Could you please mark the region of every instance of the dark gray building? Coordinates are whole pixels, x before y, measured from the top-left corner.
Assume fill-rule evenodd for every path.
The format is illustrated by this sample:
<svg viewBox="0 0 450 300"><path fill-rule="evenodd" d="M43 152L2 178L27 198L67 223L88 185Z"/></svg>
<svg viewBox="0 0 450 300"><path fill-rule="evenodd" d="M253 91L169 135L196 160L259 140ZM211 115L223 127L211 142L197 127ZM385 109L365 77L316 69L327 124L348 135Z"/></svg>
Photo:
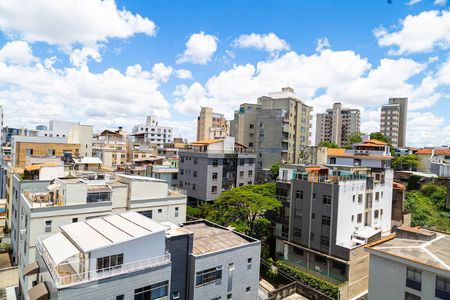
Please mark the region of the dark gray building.
<svg viewBox="0 0 450 300"><path fill-rule="evenodd" d="M234 138L229 137L222 140L212 140L198 141L192 144L190 149L184 149L179 151L179 186L187 191L188 200L195 201L213 201L224 191L247 184L253 184L255 181L255 154L247 151L245 147L234 142Z"/></svg>

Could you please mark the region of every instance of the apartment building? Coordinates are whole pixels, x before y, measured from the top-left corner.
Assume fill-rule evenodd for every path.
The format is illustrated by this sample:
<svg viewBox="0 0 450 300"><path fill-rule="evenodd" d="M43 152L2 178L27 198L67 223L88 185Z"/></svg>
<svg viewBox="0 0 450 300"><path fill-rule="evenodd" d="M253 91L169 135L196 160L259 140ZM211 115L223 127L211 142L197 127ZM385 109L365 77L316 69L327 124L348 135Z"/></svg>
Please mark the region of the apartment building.
<svg viewBox="0 0 450 300"><path fill-rule="evenodd" d="M343 108L341 103L334 103L332 109L327 109L325 113L317 114L316 123L316 145L323 141L335 143L339 146L343 146L347 144L349 136L353 133L360 132L360 111L356 109Z"/></svg>
<svg viewBox="0 0 450 300"><path fill-rule="evenodd" d="M80 144L70 143L67 142L67 138L59 137L26 136L12 136L11 149L12 166L17 167L25 167L27 164L27 160L31 157L46 157L50 156L55 157L62 157L66 155L75 156L79 156Z"/></svg>
<svg viewBox="0 0 450 300"><path fill-rule="evenodd" d="M107 130L103 131L94 138L93 145L93 156L100 158L103 164L102 167L106 169L115 170L119 166L127 162L127 135L120 126L119 129L115 131Z"/></svg>
<svg viewBox="0 0 450 300"><path fill-rule="evenodd" d="M224 191L247 184L253 184L255 181L255 154L251 152L247 152L245 146L235 143L234 137L228 137L222 140L213 140L199 141L192 143L190 149L184 149L179 151L179 174L178 178L180 187L185 189L189 200L194 201L213 201Z"/></svg>
<svg viewBox="0 0 450 300"><path fill-rule="evenodd" d="M197 119L197 141L201 140L222 139L229 136L230 130L229 122L225 119L224 114L214 113L212 108L206 107L201 107L200 113Z"/></svg>
<svg viewBox="0 0 450 300"><path fill-rule="evenodd" d="M185 221L186 215L186 196L170 188L165 181L147 177L118 174L110 177L100 173L94 178L87 176L82 178L64 177L51 180L27 180L13 174L13 191L11 241L13 262L18 265L20 276L25 265L34 261L36 241L37 237L51 234L58 231L59 226L89 219L127 211L136 211L159 222L168 221L177 224ZM31 287L30 282L21 280L21 284L27 290Z"/></svg>
<svg viewBox="0 0 450 300"><path fill-rule="evenodd" d="M84 157L93 157L93 148L92 150L93 142L93 125L72 124L68 133L68 143L79 144L80 146L79 152L79 156Z"/></svg>
<svg viewBox="0 0 450 300"><path fill-rule="evenodd" d="M257 105L242 104L239 111L235 111L235 118L232 125L232 130L237 142L255 150L257 157L257 164L258 172L261 170L269 170L275 163L298 163L301 156L301 151L310 144L311 113L312 107L308 106L295 94L293 89L289 87L284 87L281 92L277 92L269 93L269 95L258 98Z"/></svg>
<svg viewBox="0 0 450 300"><path fill-rule="evenodd" d="M163 147L165 143L169 143L172 142L173 136L173 128L165 126L160 126L158 121L156 121L156 116L147 116L146 124L142 125L135 125L132 131L132 135L140 138L146 142L146 143L150 143L155 145L158 147Z"/></svg>
<svg viewBox="0 0 450 300"><path fill-rule="evenodd" d="M38 132L37 130L22 128L15 128L4 126L6 127L3 127L1 131L2 131L1 138L2 138L1 142L2 146L9 146L11 145L11 141L13 136L38 136Z"/></svg>
<svg viewBox="0 0 450 300"><path fill-rule="evenodd" d="M418 228L402 227L397 230L396 235L367 246L366 251L370 254L369 293L369 299L379 300L390 299L395 300L450 299L450 261L448 253L450 246L450 235L443 233Z"/></svg>
<svg viewBox="0 0 450 300"><path fill-rule="evenodd" d="M256 299L259 279L259 264L260 242L256 240L206 221L186 223L179 226L169 223L159 224L134 212L128 212L61 226L60 232L49 237L38 239L35 263L27 265L24 275L36 284L29 290L23 293L25 299L38 299L38 296L49 299L70 299L82 297L86 299L104 298L109 299L183 299L190 300L213 299Z"/></svg>
<svg viewBox="0 0 450 300"><path fill-rule="evenodd" d="M389 138L391 143L393 147L397 148L401 148L406 146L406 137L407 115L407 110L408 98L389 98L389 104L381 106L380 132L384 135Z"/></svg>

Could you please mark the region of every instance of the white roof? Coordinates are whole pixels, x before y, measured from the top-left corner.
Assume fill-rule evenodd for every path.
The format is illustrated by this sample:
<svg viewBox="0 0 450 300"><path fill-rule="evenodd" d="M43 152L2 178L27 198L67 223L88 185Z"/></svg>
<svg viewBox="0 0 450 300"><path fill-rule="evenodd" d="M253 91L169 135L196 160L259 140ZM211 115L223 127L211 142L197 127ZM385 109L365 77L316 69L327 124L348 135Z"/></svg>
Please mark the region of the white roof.
<svg viewBox="0 0 450 300"><path fill-rule="evenodd" d="M58 264L71 257L79 253L79 250L61 233L57 233L43 240L43 244L55 263Z"/></svg>
<svg viewBox="0 0 450 300"><path fill-rule="evenodd" d="M75 165L76 164L102 164L102 162L100 158L96 157L85 157L81 158L74 158Z"/></svg>
<svg viewBox="0 0 450 300"><path fill-rule="evenodd" d="M359 237L367 239L371 237L380 232L380 230L377 230L371 227L364 227L357 231L355 231L354 235Z"/></svg>
<svg viewBox="0 0 450 300"><path fill-rule="evenodd" d="M116 176L117 176L134 180L152 181L155 182L166 182L167 184L167 181L160 179L151 177L143 176L132 175L124 174L116 174Z"/></svg>
<svg viewBox="0 0 450 300"><path fill-rule="evenodd" d="M97 249L110 246L114 244L125 242L133 239L165 230L164 226L136 212L127 212L125 213L92 219L85 221L61 226L62 232L70 238L76 246L84 252L88 252Z"/></svg>

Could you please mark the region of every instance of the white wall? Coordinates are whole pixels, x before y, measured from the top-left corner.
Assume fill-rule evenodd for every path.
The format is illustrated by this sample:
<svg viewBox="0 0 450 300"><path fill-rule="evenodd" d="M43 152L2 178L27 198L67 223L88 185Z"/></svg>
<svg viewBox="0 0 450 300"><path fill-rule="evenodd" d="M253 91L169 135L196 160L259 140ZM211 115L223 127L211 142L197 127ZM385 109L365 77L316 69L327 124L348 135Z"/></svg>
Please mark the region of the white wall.
<svg viewBox="0 0 450 300"><path fill-rule="evenodd" d="M87 157L92 157L93 130L93 126L87 125L73 124L70 128L68 136L68 142L71 143L80 144L80 156Z"/></svg>
<svg viewBox="0 0 450 300"><path fill-rule="evenodd" d="M61 166L51 167L41 167L40 171L39 172L39 180L51 180L60 177L64 177L65 173L64 172L64 167L62 164Z"/></svg>

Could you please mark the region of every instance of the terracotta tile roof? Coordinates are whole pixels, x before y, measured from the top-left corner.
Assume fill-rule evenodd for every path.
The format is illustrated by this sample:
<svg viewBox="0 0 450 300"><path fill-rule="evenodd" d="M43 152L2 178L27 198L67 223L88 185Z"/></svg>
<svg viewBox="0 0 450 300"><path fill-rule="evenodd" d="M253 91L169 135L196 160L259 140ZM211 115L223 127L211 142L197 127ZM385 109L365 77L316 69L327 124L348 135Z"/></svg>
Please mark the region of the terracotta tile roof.
<svg viewBox="0 0 450 300"><path fill-rule="evenodd" d="M344 148L327 148L327 152L328 156L341 156L346 154Z"/></svg>
<svg viewBox="0 0 450 300"><path fill-rule="evenodd" d="M393 182L393 188L396 189L401 190L405 190L406 188L407 187L403 184L397 182Z"/></svg>
<svg viewBox="0 0 450 300"><path fill-rule="evenodd" d="M48 163L36 164L25 167L25 170L30 171L40 170L43 167L55 167L60 166L60 164L55 162L50 162Z"/></svg>
<svg viewBox="0 0 450 300"><path fill-rule="evenodd" d="M199 146L200 145L208 145L216 143L221 141L223 140L211 139L209 140L201 140L193 142L191 145Z"/></svg>
<svg viewBox="0 0 450 300"><path fill-rule="evenodd" d="M450 155L450 149L435 149L435 154L438 155Z"/></svg>
<svg viewBox="0 0 450 300"><path fill-rule="evenodd" d="M420 149L416 151L415 154L431 155L432 151L432 149Z"/></svg>
<svg viewBox="0 0 450 300"><path fill-rule="evenodd" d="M365 145L363 146L369 145L382 146L387 145L386 143L375 139L370 139L368 140L363 142L361 145Z"/></svg>

